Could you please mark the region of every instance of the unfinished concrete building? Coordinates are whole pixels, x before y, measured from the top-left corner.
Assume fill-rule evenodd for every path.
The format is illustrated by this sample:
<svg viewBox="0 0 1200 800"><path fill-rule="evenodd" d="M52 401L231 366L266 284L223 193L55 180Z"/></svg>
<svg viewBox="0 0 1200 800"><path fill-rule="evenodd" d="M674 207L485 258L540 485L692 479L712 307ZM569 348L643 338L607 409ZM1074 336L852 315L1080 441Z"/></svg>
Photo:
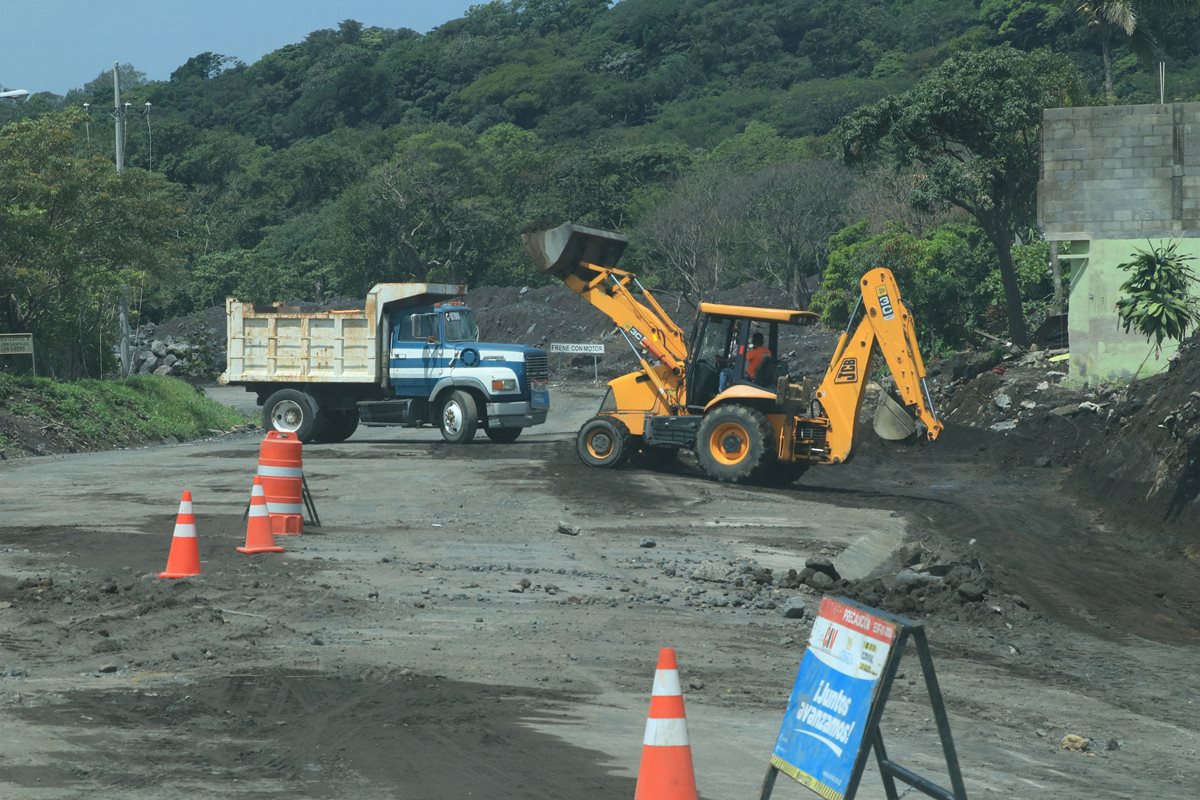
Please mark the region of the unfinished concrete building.
<svg viewBox="0 0 1200 800"><path fill-rule="evenodd" d="M1176 345L1165 346L1160 357L1148 356L1152 346L1140 334L1122 332L1115 306L1128 273L1118 268L1138 250L1177 240L1179 252L1200 258L1200 103L1046 109L1043 116L1042 169L1038 192L1038 221L1046 238L1057 245L1060 262L1069 278L1070 381L1089 384L1121 382L1164 370Z"/></svg>

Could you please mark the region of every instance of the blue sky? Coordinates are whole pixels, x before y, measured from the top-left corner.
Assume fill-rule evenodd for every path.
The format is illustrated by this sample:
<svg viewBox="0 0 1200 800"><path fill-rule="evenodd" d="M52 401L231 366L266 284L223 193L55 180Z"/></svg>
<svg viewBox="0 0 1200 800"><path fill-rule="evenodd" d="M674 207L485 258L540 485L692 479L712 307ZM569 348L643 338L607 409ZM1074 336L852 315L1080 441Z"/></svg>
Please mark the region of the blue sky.
<svg viewBox="0 0 1200 800"><path fill-rule="evenodd" d="M0 0L0 88L63 93L93 80L115 62L130 63L153 80L167 79L172 71L194 55L207 51L233 56L251 64L270 51L301 40L312 30L335 27L342 19L355 19L369 27L408 28L423 32L464 14L467 8L486 0L107 0Z"/></svg>

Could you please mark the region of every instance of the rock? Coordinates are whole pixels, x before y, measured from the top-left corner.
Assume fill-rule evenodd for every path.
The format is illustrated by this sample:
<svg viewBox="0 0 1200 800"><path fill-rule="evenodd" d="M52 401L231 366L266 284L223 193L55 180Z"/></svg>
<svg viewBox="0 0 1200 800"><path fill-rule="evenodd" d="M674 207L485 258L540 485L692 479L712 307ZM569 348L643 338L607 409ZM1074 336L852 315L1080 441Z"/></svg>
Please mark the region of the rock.
<svg viewBox="0 0 1200 800"><path fill-rule="evenodd" d="M894 580L897 586L910 591L918 587L933 584L939 584L943 582L941 577L922 572L918 572L911 569L906 569L897 573Z"/></svg>
<svg viewBox="0 0 1200 800"><path fill-rule="evenodd" d="M174 365L179 360L177 356L173 354L169 353L163 358L162 363L169 367Z"/></svg>
<svg viewBox="0 0 1200 800"><path fill-rule="evenodd" d="M639 547L644 548L652 548L656 547L656 541L652 538L646 538L642 539L639 544Z"/></svg>
<svg viewBox="0 0 1200 800"><path fill-rule="evenodd" d="M1038 391L1044 391L1048 390L1050 385L1048 381L1043 381L1038 383L1035 390Z"/></svg>
<svg viewBox="0 0 1200 800"><path fill-rule="evenodd" d="M920 562L924 556L924 548L919 544L915 543L911 543L901 547L897 552L899 563L903 566L908 567Z"/></svg>
<svg viewBox="0 0 1200 800"><path fill-rule="evenodd" d="M703 689L705 684L702 679L695 677L689 678L689 688L698 691Z"/></svg>
<svg viewBox="0 0 1200 800"><path fill-rule="evenodd" d="M1024 400L1020 402L1020 407L1025 410L1031 410L1035 409L1039 406L1035 401L1029 400Z"/></svg>
<svg viewBox="0 0 1200 800"><path fill-rule="evenodd" d="M1005 420L1007 421L1002 421L989 426L990 430L1000 432L1012 430L1016 428L1017 424L1015 420Z"/></svg>
<svg viewBox="0 0 1200 800"><path fill-rule="evenodd" d="M733 572L727 564L721 562L711 561L703 561L691 574L692 580L699 580L722 583L727 583L733 578Z"/></svg>
<svg viewBox="0 0 1200 800"><path fill-rule="evenodd" d="M559 522L557 526L557 532L564 535L574 536L578 535L581 531L580 527L564 522Z"/></svg>
<svg viewBox="0 0 1200 800"><path fill-rule="evenodd" d="M161 365L154 370L152 374L159 376L169 376L172 372L172 367L168 365Z"/></svg>
<svg viewBox="0 0 1200 800"><path fill-rule="evenodd" d="M804 619L808 611L803 597L796 596L791 598L785 602L782 608L783 617L790 619Z"/></svg>
<svg viewBox="0 0 1200 800"><path fill-rule="evenodd" d="M808 580L807 584L814 589L820 591L824 591L832 587L835 581L827 573L821 572L815 572Z"/></svg>
<svg viewBox="0 0 1200 800"><path fill-rule="evenodd" d="M1078 404L1078 411L1086 411L1098 414L1102 410L1103 406L1091 401L1084 401Z"/></svg>
<svg viewBox="0 0 1200 800"><path fill-rule="evenodd" d="M105 674L111 674L117 672L119 668L117 665L107 664L99 668L99 672Z"/></svg>
<svg viewBox="0 0 1200 800"><path fill-rule="evenodd" d="M1064 417L1072 416L1080 412L1080 407L1075 404L1065 404L1052 409L1050 413L1057 416Z"/></svg>
<svg viewBox="0 0 1200 800"><path fill-rule="evenodd" d="M158 365L159 359L153 355L150 355L141 365L138 369L138 374L150 374Z"/></svg>
<svg viewBox="0 0 1200 800"><path fill-rule="evenodd" d="M1051 463L1051 459L1045 456L1041 456L1034 459L1035 466L1042 468L1049 467Z"/></svg>
<svg viewBox="0 0 1200 800"><path fill-rule="evenodd" d="M959 594L966 600L972 602L977 602L982 600L987 592L984 589L973 583L965 582L958 587Z"/></svg>
<svg viewBox="0 0 1200 800"><path fill-rule="evenodd" d="M832 561L826 557L815 556L806 559L805 566L810 569L827 575L834 580L839 580L841 576L837 571Z"/></svg>
<svg viewBox="0 0 1200 800"><path fill-rule="evenodd" d="M1005 393L999 393L993 398L993 402L996 407L1001 410L1006 410L1011 406L1012 402L1010 396Z"/></svg>
<svg viewBox="0 0 1200 800"><path fill-rule="evenodd" d="M1115 738L1110 738L1106 743L1105 749L1109 751L1120 750L1123 744L1123 740Z"/></svg>
<svg viewBox="0 0 1200 800"><path fill-rule="evenodd" d="M167 354L167 346L164 341L155 339L150 346L150 350L156 357L161 358L165 357Z"/></svg>
<svg viewBox="0 0 1200 800"><path fill-rule="evenodd" d="M1067 750L1077 752L1083 752L1087 751L1090 745L1090 741L1086 738L1073 734L1068 734L1062 738L1059 744L1059 749Z"/></svg>

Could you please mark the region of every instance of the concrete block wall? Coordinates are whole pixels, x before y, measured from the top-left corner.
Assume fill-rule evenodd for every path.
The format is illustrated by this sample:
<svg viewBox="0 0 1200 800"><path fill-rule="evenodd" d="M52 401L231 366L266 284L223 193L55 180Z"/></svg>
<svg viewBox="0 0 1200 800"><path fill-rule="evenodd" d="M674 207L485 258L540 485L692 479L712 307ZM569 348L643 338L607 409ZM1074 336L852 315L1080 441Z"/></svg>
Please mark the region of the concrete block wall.
<svg viewBox="0 0 1200 800"><path fill-rule="evenodd" d="M1046 239L1068 243L1061 248L1075 256L1063 261L1071 270L1068 324L1071 339L1071 382L1095 384L1126 381L1162 370L1173 347L1165 347L1161 358L1144 361L1149 348L1143 337L1121 332L1114 307L1127 274L1117 265L1129 261L1136 250L1179 240L1180 252L1200 256L1200 103L1046 109L1043 115L1041 180L1038 189L1038 221Z"/></svg>
<svg viewBox="0 0 1200 800"><path fill-rule="evenodd" d="M1042 168L1038 191L1038 220L1047 239L1072 239L1081 233L1094 240L1145 237L1200 238L1200 103L1046 109L1043 116Z"/></svg>

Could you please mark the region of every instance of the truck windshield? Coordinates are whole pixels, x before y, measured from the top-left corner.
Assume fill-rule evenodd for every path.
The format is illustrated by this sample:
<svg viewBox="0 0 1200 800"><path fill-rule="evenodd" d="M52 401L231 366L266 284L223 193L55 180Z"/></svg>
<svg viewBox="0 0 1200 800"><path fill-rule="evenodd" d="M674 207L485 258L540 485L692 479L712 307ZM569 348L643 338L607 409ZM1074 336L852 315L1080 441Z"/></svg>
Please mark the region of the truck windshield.
<svg viewBox="0 0 1200 800"><path fill-rule="evenodd" d="M465 309L457 309L444 312L445 326L445 340L451 342L478 341L478 330L473 311Z"/></svg>

